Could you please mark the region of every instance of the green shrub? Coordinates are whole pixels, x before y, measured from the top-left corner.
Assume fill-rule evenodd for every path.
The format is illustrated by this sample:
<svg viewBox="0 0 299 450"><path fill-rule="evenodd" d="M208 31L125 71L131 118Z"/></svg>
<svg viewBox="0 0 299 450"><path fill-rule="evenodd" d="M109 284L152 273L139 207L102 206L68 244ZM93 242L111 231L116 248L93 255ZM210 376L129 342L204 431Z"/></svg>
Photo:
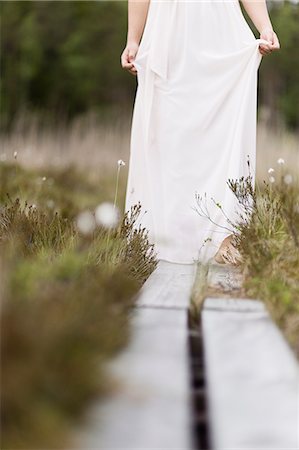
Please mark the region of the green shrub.
<svg viewBox="0 0 299 450"><path fill-rule="evenodd" d="M113 387L105 371L105 363L125 345L130 334L129 320L138 290L157 264L153 246L149 244L146 230L136 225L141 208L139 203L127 212L116 227L107 229L99 225L91 234L83 235L77 228L76 221L48 208L42 208L43 202L34 207L25 201L23 196L15 198L17 182L7 177L4 190L14 193L5 197L0 210L0 256L1 278L0 287L2 299L1 317L2 327L1 350L1 377L2 449L24 448L29 449L54 448L66 446L68 433L90 400L108 394ZM75 195L71 198L74 216L80 212ZM33 172L28 172L27 188L29 192ZM22 170L22 177L26 177L26 171Z"/></svg>
<svg viewBox="0 0 299 450"><path fill-rule="evenodd" d="M246 179L242 178L236 181L230 180L229 185L243 207L243 213L238 224L236 224L234 233L237 246L242 256L242 265L245 276L245 288L248 295L265 301L270 311L284 331L299 356L299 189L298 180L293 179L282 166L276 170L270 178L271 182L265 182L253 191L251 175Z"/></svg>

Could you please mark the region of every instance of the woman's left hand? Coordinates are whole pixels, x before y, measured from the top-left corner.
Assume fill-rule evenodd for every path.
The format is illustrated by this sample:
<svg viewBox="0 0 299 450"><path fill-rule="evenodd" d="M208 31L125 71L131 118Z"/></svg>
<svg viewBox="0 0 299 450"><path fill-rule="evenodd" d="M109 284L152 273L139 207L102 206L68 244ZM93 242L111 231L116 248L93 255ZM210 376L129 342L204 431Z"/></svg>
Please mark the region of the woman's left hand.
<svg viewBox="0 0 299 450"><path fill-rule="evenodd" d="M269 54L273 52L271 51L276 51L280 49L280 45L279 40L275 32L271 28L267 28L261 31L260 38L265 40L269 42L269 44L260 44L259 49L260 53L264 56L268 55Z"/></svg>

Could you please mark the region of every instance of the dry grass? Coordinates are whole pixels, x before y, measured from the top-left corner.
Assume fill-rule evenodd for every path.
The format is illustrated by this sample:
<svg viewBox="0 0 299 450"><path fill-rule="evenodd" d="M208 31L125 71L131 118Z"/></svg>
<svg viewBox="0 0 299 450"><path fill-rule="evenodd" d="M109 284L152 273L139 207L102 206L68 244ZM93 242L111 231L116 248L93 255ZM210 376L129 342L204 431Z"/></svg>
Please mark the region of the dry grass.
<svg viewBox="0 0 299 450"><path fill-rule="evenodd" d="M33 168L67 167L72 164L82 169L88 169L89 175L97 176L114 170L116 161L121 158L128 163L129 157L129 152L131 117L131 112L126 113L112 120L101 121L96 115L90 114L77 119L68 125L61 123L51 126L44 126L39 119L22 115L14 123L9 133L2 135L0 157L13 161L13 152L18 151L18 161L26 167ZM257 177L260 181L265 178L268 168L280 157L288 161L289 167L294 170L299 166L299 151L298 136L287 131L282 125L280 129L271 129L265 125L264 111L258 123L257 142Z"/></svg>
<svg viewBox="0 0 299 450"><path fill-rule="evenodd" d="M130 113L126 116L122 116L110 121L98 119L93 113L76 119L71 124L57 123L52 125L44 125L40 119L21 115L14 123L9 133L2 135L0 157L9 161L13 161L13 154L17 150L19 163L28 168L48 168L52 167L61 169L73 165L89 172L89 175L97 176L114 170L117 159L128 161L130 132Z"/></svg>
<svg viewBox="0 0 299 450"><path fill-rule="evenodd" d="M299 132L296 134L286 130L282 125L280 129L272 129L266 126L261 118L257 131L257 180L261 182L268 177L267 171L279 158L283 158L287 163L289 171L295 175L298 174L299 169Z"/></svg>

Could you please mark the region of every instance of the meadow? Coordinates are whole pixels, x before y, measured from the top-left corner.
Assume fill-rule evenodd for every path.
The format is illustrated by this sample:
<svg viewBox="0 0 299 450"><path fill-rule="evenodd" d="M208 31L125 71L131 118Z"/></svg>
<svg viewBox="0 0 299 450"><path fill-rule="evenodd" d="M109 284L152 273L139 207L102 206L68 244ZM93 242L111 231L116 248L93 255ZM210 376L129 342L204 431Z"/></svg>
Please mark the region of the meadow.
<svg viewBox="0 0 299 450"><path fill-rule="evenodd" d="M0 209L0 285L2 334L1 339L1 430L1 448L14 449L68 448L69 437L91 401L104 398L116 388L105 372L106 363L125 347L130 335L130 319L138 291L157 264L154 247L149 243L146 230L140 226L140 204L125 215L124 204L129 155L130 128L136 80L121 69L120 56L124 46L127 26L127 2L92 1L56 2L54 9L53 2L0 1L1 33ZM299 201L298 174L299 162L298 131L299 127L298 82L299 54L297 50L299 5L296 1L269 1L273 23L281 41L282 51L263 60L259 78L259 114L257 142L257 190L254 194L247 180L237 180L231 187L241 202L245 202L244 215L246 226L233 224L244 277L244 295L264 300L294 349L299 352L298 205Z"/></svg>
<svg viewBox="0 0 299 450"><path fill-rule="evenodd" d="M156 265L154 250L147 240L147 231L137 224L141 206L137 205L124 215L120 210L115 192L116 175L111 173L111 179L90 179L87 174L74 167L33 169L24 168L19 164L16 152L12 160L0 162L0 261L1 323L2 327L1 346L1 403L2 425L1 448L61 448L67 445L68 436L90 401L108 395L115 387L105 372L106 362L124 347L130 336L130 316L139 289ZM118 175L122 166L116 162Z"/></svg>
<svg viewBox="0 0 299 450"><path fill-rule="evenodd" d="M127 344L130 334L130 316L139 289L156 266L155 249L148 241L147 232L139 223L140 204L124 215L124 202L129 156L129 125L130 113L126 117L110 122L100 121L92 114L77 119L69 124L61 122L60 126L44 126L39 120L20 118L2 138L0 157L0 237L2 354L2 448L42 448L67 447L68 437L91 400L109 395L115 387L105 372L105 363ZM244 208L243 223L232 224L244 276L244 295L264 301L299 356L299 221L298 152L296 135L283 129L271 130L260 120L258 134L257 190L253 191L250 179L227 181Z"/></svg>

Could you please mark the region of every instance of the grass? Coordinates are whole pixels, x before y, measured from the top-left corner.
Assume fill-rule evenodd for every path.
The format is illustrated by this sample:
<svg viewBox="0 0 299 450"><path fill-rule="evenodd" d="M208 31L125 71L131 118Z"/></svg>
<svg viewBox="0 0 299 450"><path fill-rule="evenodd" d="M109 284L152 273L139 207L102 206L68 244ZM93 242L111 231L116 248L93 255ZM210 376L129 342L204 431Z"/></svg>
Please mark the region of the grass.
<svg viewBox="0 0 299 450"><path fill-rule="evenodd" d="M235 292L229 292L230 297L247 297L264 301L273 318L281 328L295 352L299 357L299 183L298 176L286 166L283 159L279 158L275 168L269 168L268 181L259 182L254 186L249 164L249 175L236 180L228 180L228 185L238 201L239 207L238 220L234 223L226 216L220 204L216 204L226 218L227 226L234 238L234 244L238 251L237 261L228 262L239 262L244 284ZM227 295L221 291L215 292L208 285L206 277L207 268L199 266L197 279L194 285L191 306L196 316L205 297L214 295L223 297ZM212 219L207 211L206 218Z"/></svg>
<svg viewBox="0 0 299 450"><path fill-rule="evenodd" d="M130 335L130 316L139 289L156 265L154 249L148 242L146 230L137 225L141 205L136 205L120 219L116 226L108 228L98 225L90 232L84 233L78 228L76 220L83 205L94 215L94 208L103 194L98 187L73 168L60 172L53 169L42 174L47 177L37 189L36 180L42 176L36 171L23 169L17 164L1 163L0 214L1 322L2 328L1 351L1 420L2 436L1 449L34 449L67 447L69 435L88 403L95 397L107 396L113 387L105 371L105 363L124 347Z"/></svg>
<svg viewBox="0 0 299 450"><path fill-rule="evenodd" d="M27 200L31 204L48 211L57 211L65 218L74 218L80 210L88 208L93 208L100 203L107 200L112 202L115 188L114 181L114 173L110 170L107 174L103 173L93 177L73 165L58 169L54 167L39 169L30 169L22 167L17 161L0 163L0 203L6 202L8 193L13 198L19 198L23 201ZM125 177L119 177L122 184L121 195L119 203L123 204L124 196L124 191L123 186L125 181Z"/></svg>
<svg viewBox="0 0 299 450"><path fill-rule="evenodd" d="M107 395L113 388L105 371L105 362L125 346L130 334L129 318L138 289L156 266L154 250L148 241L146 230L137 226L140 209L138 205L113 228L97 226L88 234L79 229L77 219L83 210L93 217L95 208L104 201L113 202L115 194L116 161L120 158L128 161L129 137L129 123L128 118L110 125L99 124L94 117L80 119L68 126L52 129L40 127L39 123L18 122L2 140L0 156L0 265L2 385L1 394L2 418L2 449L28 448L32 449L68 447L68 436L91 399ZM260 124L258 136L258 186L254 194L249 179L233 181L230 185L244 208L243 222L235 225L235 233L245 279L244 289L247 296L264 300L276 321L281 326L294 349L299 352L299 283L298 240L299 190L295 172L298 162L295 137L285 133L270 133ZM275 168L275 183L261 183L261 177L265 175L274 156L279 156L283 146L283 155L288 160L293 179L291 183L285 183L286 170L281 166ZM119 176L120 205L124 199L125 177ZM201 297L207 292L202 288ZM199 276L204 280L205 272Z"/></svg>
<svg viewBox="0 0 299 450"><path fill-rule="evenodd" d="M299 356L299 189L298 180L295 176L291 176L283 161L279 159L279 163L276 168L271 170L269 181L265 181L253 191L251 178L229 181L229 186L238 199L243 208L239 223L235 225L234 233L237 247L242 257L242 267L245 279L244 286L246 294L250 297L264 300L273 317L282 329L295 351Z"/></svg>
<svg viewBox="0 0 299 450"><path fill-rule="evenodd" d="M8 131L1 136L0 160L13 161L13 154L17 150L19 163L28 168L42 169L52 167L60 169L67 168L71 165L82 169L91 176L97 178L107 172L114 171L116 161L120 159L129 162L129 150L132 112L130 108L128 111L109 121L101 119L91 112L68 123L60 117L52 125L46 124L41 119L28 112L20 112ZM268 126L267 110L261 109L258 125L257 142L257 177L259 181L263 180L272 161L282 157L289 162L290 166L294 172L299 165L298 136L281 126L274 129Z"/></svg>

